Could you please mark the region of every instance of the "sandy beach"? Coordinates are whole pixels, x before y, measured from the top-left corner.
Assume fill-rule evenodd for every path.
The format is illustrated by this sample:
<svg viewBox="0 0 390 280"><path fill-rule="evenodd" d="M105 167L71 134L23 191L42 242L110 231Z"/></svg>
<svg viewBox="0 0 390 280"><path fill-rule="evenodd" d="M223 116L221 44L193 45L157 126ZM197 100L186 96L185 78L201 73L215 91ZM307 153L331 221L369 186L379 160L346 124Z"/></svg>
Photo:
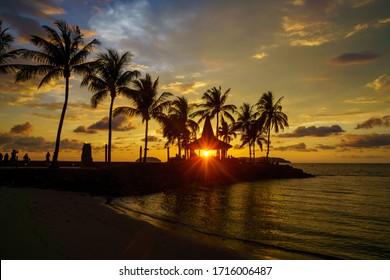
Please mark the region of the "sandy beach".
<svg viewBox="0 0 390 280"><path fill-rule="evenodd" d="M63 191L31 188L18 188L0 187L0 210L1 236L0 241L1 259L116 259L240 259L244 257L239 253L224 247L223 240L213 240L200 236L190 236L177 232L155 227L144 221L134 219L118 212L104 204L104 199L97 197L91 197L89 194Z"/></svg>

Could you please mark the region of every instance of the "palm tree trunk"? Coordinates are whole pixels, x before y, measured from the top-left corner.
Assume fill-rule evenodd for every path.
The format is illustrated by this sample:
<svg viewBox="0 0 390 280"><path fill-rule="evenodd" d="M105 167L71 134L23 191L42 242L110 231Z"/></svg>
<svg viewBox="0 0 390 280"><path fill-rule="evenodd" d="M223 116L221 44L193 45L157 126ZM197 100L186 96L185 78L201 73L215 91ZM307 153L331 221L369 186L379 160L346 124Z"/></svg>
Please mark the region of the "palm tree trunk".
<svg viewBox="0 0 390 280"><path fill-rule="evenodd" d="M108 160L108 164L111 165L111 155L112 137L112 114L114 101L115 97L112 97L111 100L109 114L109 126L108 143L108 157L107 155Z"/></svg>
<svg viewBox="0 0 390 280"><path fill-rule="evenodd" d="M179 136L178 141L178 154L181 159L181 149L182 151L180 138Z"/></svg>
<svg viewBox="0 0 390 280"><path fill-rule="evenodd" d="M268 133L267 146L267 150L266 159L268 163L269 157L269 153L270 141L270 137L271 127L269 124L268 129Z"/></svg>
<svg viewBox="0 0 390 280"><path fill-rule="evenodd" d="M145 136L145 142L144 153L144 157L143 162L146 163L147 153L148 148L147 147L148 141L147 136L148 138L148 120L146 120Z"/></svg>
<svg viewBox="0 0 390 280"><path fill-rule="evenodd" d="M53 157L52 164L53 167L57 167L58 165L58 157L60 145L61 137L61 133L64 120L67 107L68 100L69 94L69 77L65 77L66 84L65 87L65 98L62 111L58 128L57 133L56 140L55 149Z"/></svg>
<svg viewBox="0 0 390 280"><path fill-rule="evenodd" d="M249 162L251 162L252 153L251 146L249 143Z"/></svg>
<svg viewBox="0 0 390 280"><path fill-rule="evenodd" d="M218 133L219 119L219 113L217 113L217 118L216 119L217 123L216 128L216 138L218 139L219 138L218 135L219 137Z"/></svg>
<svg viewBox="0 0 390 280"><path fill-rule="evenodd" d="M254 162L256 162L255 151L256 147L256 143L254 143L253 146L253 156Z"/></svg>

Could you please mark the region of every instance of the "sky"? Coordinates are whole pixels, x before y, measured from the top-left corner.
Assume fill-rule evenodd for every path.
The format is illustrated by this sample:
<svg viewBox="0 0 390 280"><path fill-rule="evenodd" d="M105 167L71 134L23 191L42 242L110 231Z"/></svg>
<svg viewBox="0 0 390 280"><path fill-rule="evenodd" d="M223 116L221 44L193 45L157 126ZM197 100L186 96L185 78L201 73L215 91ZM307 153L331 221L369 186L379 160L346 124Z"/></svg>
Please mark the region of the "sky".
<svg viewBox="0 0 390 280"><path fill-rule="evenodd" d="M240 107L244 102L255 105L265 91L272 91L276 98L282 97L283 111L288 115L289 127L277 134L272 132L270 156L284 158L294 162L359 162L390 163L390 2L386 0L248 0L239 1L225 0L170 1L144 0L120 1L110 0L0 0L0 17L15 37L13 48L32 48L29 39L31 35L45 36L41 25L52 25L58 18L80 27L87 42L95 38L103 43L91 57L112 47L122 53L128 50L133 56L131 67L160 80L159 93L168 91L177 96L184 96L194 103L199 103L204 92L213 87L221 87L223 92L231 89L227 103ZM44 160L47 150L52 153L64 98L64 82L60 80L37 89L40 79L15 84L14 74L0 76L0 152L5 153L17 148L20 159L27 152L32 160ZM90 105L91 92L86 88L80 88L81 76L72 76L69 103L62 132L59 160L80 160L83 143L91 143L94 161L104 160L104 147L108 137L107 125L108 121L109 98L93 110ZM144 125L138 117L131 118L122 116L114 119L112 161L135 161L144 139ZM152 120L149 129L149 155L167 161L160 124ZM249 156L248 147L240 148L239 135L228 153L236 157ZM130 105L128 99L120 97L115 100L114 107ZM256 156L265 156L265 149L261 152L257 146ZM178 151L172 146L171 155Z"/></svg>

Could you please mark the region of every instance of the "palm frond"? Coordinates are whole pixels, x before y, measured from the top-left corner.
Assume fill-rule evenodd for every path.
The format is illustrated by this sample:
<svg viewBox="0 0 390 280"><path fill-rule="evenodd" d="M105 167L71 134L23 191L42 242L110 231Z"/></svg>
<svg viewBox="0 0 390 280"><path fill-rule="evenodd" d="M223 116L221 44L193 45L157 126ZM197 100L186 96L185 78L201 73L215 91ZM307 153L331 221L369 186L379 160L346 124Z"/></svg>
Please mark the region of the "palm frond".
<svg viewBox="0 0 390 280"><path fill-rule="evenodd" d="M105 100L109 94L110 93L106 90L103 90L96 93L92 96L90 101L92 108L97 108L98 104L99 104Z"/></svg>
<svg viewBox="0 0 390 280"><path fill-rule="evenodd" d="M50 65L21 65L19 70L17 74L16 75L16 81L27 81L33 78L37 75L45 75L54 69L55 69L55 67Z"/></svg>
<svg viewBox="0 0 390 280"><path fill-rule="evenodd" d="M45 84L49 84L52 80L60 78L62 75L63 77L63 72L62 70L57 68L54 68L46 74L43 78L38 86L38 88Z"/></svg>
<svg viewBox="0 0 390 280"><path fill-rule="evenodd" d="M126 115L131 116L131 117L136 115L140 115L141 113L139 109L125 106L121 106L123 107L117 107L114 111L113 116L115 117L119 115Z"/></svg>

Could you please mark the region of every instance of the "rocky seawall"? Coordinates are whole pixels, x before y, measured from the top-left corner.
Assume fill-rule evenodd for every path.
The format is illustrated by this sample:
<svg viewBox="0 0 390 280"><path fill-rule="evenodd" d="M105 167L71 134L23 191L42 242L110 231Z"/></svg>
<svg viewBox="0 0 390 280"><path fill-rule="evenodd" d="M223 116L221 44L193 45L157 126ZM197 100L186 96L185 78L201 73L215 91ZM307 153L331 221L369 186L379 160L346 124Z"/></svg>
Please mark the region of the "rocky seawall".
<svg viewBox="0 0 390 280"><path fill-rule="evenodd" d="M101 164L94 164L90 166L78 167L73 164L64 164L59 168L36 167L33 165L25 167L0 167L0 185L4 186L49 188L76 191L89 192L93 194L109 196L140 195L196 184L203 184L207 186L212 186L216 184L267 179L306 178L313 176L289 165L277 165L265 163L252 163L233 161L220 161L212 159L198 159L194 160L185 160L167 163L155 163L151 164L131 163L112 164L111 168Z"/></svg>

